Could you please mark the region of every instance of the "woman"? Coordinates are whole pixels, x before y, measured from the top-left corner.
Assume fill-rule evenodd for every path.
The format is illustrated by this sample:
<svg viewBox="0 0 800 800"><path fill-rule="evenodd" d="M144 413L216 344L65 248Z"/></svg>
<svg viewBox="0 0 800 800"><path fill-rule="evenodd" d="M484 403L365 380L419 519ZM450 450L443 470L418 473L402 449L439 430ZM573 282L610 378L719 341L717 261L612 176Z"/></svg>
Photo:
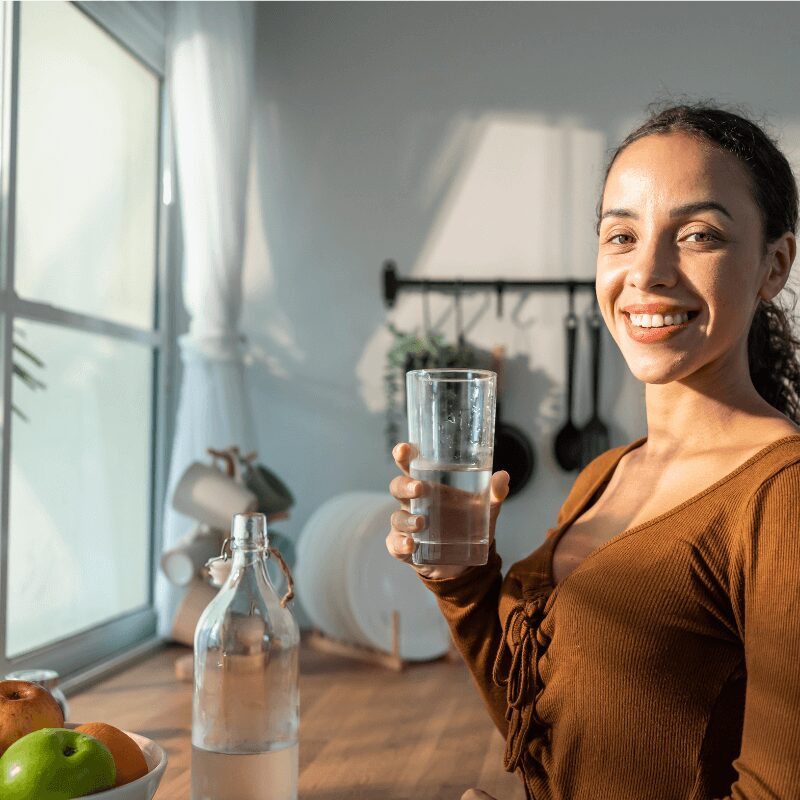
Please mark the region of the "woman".
<svg viewBox="0 0 800 800"><path fill-rule="evenodd" d="M771 302L786 284L796 252L797 187L787 160L759 127L741 116L707 105L680 105L657 112L618 147L607 170L598 211L597 297L605 322L633 374L646 384L647 437L604 453L580 473L543 545L502 577L493 539L495 522L507 490L507 473L492 475L492 543L487 566L415 568L436 598L498 728L506 739L505 768L522 776L528 797L538 800L641 800L645 798L800 798L800 444L797 345L784 313ZM394 514L387 545L393 556L410 562L416 520L408 513L408 500L425 488L408 476L410 445L401 442L393 451L402 473L390 486L403 508ZM464 798L489 797L471 789Z"/></svg>

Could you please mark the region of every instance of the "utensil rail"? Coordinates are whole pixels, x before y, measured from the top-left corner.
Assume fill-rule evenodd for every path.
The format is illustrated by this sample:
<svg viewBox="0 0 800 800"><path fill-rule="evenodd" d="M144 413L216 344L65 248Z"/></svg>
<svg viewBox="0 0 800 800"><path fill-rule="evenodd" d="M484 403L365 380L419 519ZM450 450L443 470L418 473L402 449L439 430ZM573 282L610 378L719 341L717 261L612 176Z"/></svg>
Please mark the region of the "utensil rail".
<svg viewBox="0 0 800 800"><path fill-rule="evenodd" d="M388 259L383 265L383 297L385 305L389 308L393 307L400 291L435 291L454 294L470 291L495 291L498 296L498 303L502 303L502 297L505 291L561 290L595 289L595 281L583 279L545 279L523 280L489 279L432 279L402 278L398 276L396 263Z"/></svg>

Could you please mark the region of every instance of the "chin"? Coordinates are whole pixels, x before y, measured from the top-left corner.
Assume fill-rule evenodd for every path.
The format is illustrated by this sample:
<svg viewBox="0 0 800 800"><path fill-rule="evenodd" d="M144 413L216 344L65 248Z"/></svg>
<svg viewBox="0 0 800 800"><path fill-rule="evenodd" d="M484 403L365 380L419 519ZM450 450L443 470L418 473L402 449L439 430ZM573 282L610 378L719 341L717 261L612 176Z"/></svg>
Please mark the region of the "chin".
<svg viewBox="0 0 800 800"><path fill-rule="evenodd" d="M643 357L639 354L633 356L623 353L628 367L633 376L642 383L660 385L670 383L684 378L691 373L691 369L684 359L678 357L670 358L666 353L659 356Z"/></svg>

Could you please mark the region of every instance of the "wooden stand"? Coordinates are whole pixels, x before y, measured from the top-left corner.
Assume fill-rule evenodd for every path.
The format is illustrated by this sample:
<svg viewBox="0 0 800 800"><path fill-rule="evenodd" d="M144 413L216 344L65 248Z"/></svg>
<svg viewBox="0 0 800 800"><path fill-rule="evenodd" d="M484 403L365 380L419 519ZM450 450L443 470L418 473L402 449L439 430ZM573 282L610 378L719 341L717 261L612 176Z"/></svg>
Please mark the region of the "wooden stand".
<svg viewBox="0 0 800 800"><path fill-rule="evenodd" d="M307 638L307 643L316 650L351 659L379 665L398 672L403 671L411 663L400 656L400 615L398 611L392 611L392 649L390 653L374 648L342 641L329 636L316 629L311 630ZM447 653L440 657L449 661L460 660L460 655L454 647L451 638L450 647Z"/></svg>
<svg viewBox="0 0 800 800"><path fill-rule="evenodd" d="M399 639L400 617L399 612L395 611L392 614L392 649L390 653L373 648L342 641L331 637L316 629L312 630L307 638L308 644L319 651L347 658L380 665L398 672L403 671L408 663L399 656Z"/></svg>

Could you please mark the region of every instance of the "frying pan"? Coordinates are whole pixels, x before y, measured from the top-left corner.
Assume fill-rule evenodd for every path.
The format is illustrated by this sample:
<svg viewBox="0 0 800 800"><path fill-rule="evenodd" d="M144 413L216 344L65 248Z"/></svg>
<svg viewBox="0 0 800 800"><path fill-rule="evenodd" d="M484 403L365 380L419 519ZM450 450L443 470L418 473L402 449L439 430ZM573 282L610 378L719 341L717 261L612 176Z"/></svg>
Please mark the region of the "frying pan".
<svg viewBox="0 0 800 800"><path fill-rule="evenodd" d="M497 373L497 392L493 471L506 470L509 474L509 497L515 496L529 481L535 469L535 456L531 442L527 436L519 427L501 421L501 400L503 384L503 372L505 356L505 348L499 345L492 348L492 370Z"/></svg>

